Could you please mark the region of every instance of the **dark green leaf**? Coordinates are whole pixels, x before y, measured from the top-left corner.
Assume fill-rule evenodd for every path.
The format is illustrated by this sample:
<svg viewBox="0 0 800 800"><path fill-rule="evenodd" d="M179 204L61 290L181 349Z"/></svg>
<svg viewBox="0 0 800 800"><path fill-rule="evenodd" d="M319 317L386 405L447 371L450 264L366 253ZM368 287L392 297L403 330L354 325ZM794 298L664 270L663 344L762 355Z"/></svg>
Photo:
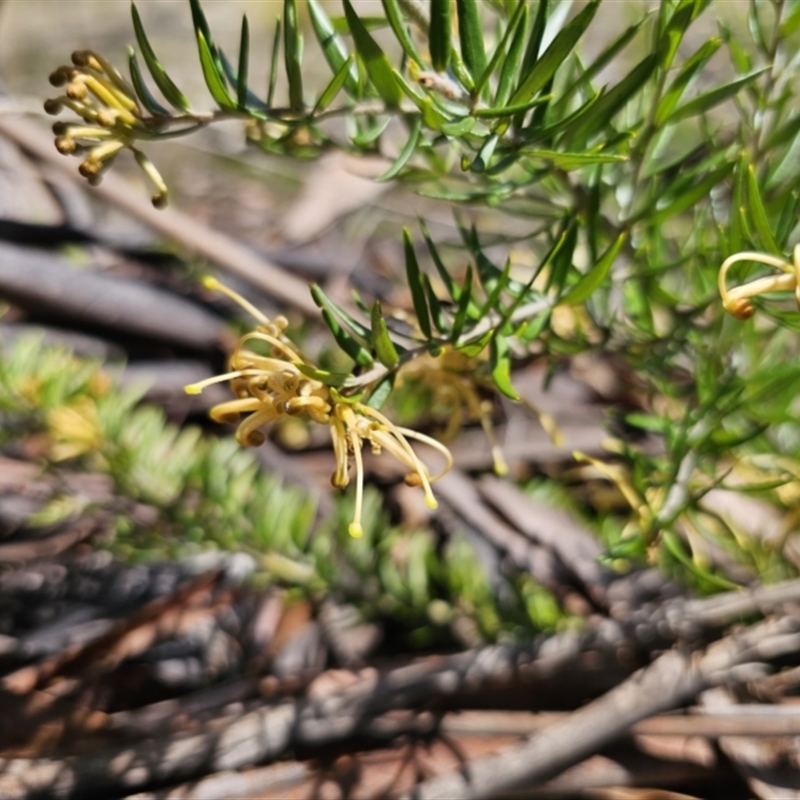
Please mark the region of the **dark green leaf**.
<svg viewBox="0 0 800 800"><path fill-rule="evenodd" d="M770 67L764 67L734 80L729 83L706 92L678 107L669 118L669 123L673 123L702 113L734 96L744 87L748 85Z"/></svg>
<svg viewBox="0 0 800 800"><path fill-rule="evenodd" d="M511 105L527 103L544 87L575 46L587 28L595 14L599 4L599 0L591 0L556 36L541 58L536 61L524 77L509 101Z"/></svg>
<svg viewBox="0 0 800 800"><path fill-rule="evenodd" d="M415 151L420 137L422 122L420 116L415 116L411 123L411 130L407 141L397 158L389 169L376 178L377 181L386 181L391 179L398 175Z"/></svg>
<svg viewBox="0 0 800 800"><path fill-rule="evenodd" d="M573 122L566 130L565 136L572 147L580 146L593 134L601 130L624 105L628 103L650 77L658 64L658 56L650 55L633 68L623 80L607 92L580 117Z"/></svg>
<svg viewBox="0 0 800 800"><path fill-rule="evenodd" d="M364 130L351 137L351 141L358 147L367 147L374 143L382 134L386 129L393 117L388 116L378 117L375 121L368 123L368 127Z"/></svg>
<svg viewBox="0 0 800 800"><path fill-rule="evenodd" d="M302 65L303 40L298 21L296 0L284 0L284 54L285 66L289 87L289 101L291 109L297 112L302 111L304 107L303 92Z"/></svg>
<svg viewBox="0 0 800 800"><path fill-rule="evenodd" d="M721 46L721 39L714 37L705 42L690 58L686 60L673 80L663 95L658 105L654 120L656 126L661 127L668 121L669 117L689 84Z"/></svg>
<svg viewBox="0 0 800 800"><path fill-rule="evenodd" d="M459 295L456 313L451 334L453 343L457 343L461 337L468 315L470 309L473 281L473 275L472 266L469 265L466 272L464 282Z"/></svg>
<svg viewBox="0 0 800 800"><path fill-rule="evenodd" d="M391 64L385 54L364 26L355 11L350 0L343 0L345 13L358 54L364 64L371 81L381 98L390 106L394 107L398 106L402 98L402 91L398 85L393 73Z"/></svg>
<svg viewBox="0 0 800 800"><path fill-rule="evenodd" d="M548 102L552 99L552 95L541 95L526 103L515 105L509 105L502 107L480 108L476 109L472 112L475 117L480 118L489 118L510 116L525 112L533 108Z"/></svg>
<svg viewBox="0 0 800 800"><path fill-rule="evenodd" d="M280 44L282 23L279 17L276 22L273 39L270 64L270 69L268 81L267 106L271 108L273 104L275 87L277 82L277 67Z"/></svg>
<svg viewBox="0 0 800 800"><path fill-rule="evenodd" d="M429 340L432 336L431 322L424 288L421 279L421 273L414 249L413 241L409 229L404 227L403 231L405 258L406 274L415 312L422 335Z"/></svg>
<svg viewBox="0 0 800 800"><path fill-rule="evenodd" d="M457 301L459 295L458 288L446 268L430 235L428 228L424 221L420 217L419 222L424 239L437 271L448 293L453 300Z"/></svg>
<svg viewBox="0 0 800 800"><path fill-rule="evenodd" d="M424 273L419 273L425 290L428 306L430 309L432 321L438 332L443 334L447 333L448 329L447 321L438 298L433 288L430 278Z"/></svg>
<svg viewBox="0 0 800 800"><path fill-rule="evenodd" d="M794 189L783 203L779 221L777 225L775 238L780 245L782 250L786 246L787 240L797 221L798 213L800 213L800 191Z"/></svg>
<svg viewBox="0 0 800 800"><path fill-rule="evenodd" d="M546 289L555 288L559 294L562 290L573 264L574 251L577 243L578 227L574 220L570 220L562 236L553 251L550 259L551 269L547 282Z"/></svg>
<svg viewBox="0 0 800 800"><path fill-rule="evenodd" d="M490 74L494 71L496 59L504 53L506 40L513 32L513 37L506 56L502 63L498 84L493 103L495 107L502 107L506 105L519 74L524 55L525 40L528 26L528 6L524 3L520 3L516 12L510 21L491 61L481 81L488 81Z"/></svg>
<svg viewBox="0 0 800 800"><path fill-rule="evenodd" d="M377 300L373 303L371 314L372 336L372 345L379 361L388 368L393 369L398 365L400 358L399 354L394 344L391 339L389 332L379 301Z"/></svg>
<svg viewBox="0 0 800 800"><path fill-rule="evenodd" d="M608 275L615 260L627 239L627 233L622 232L608 248L597 263L584 275L580 279L570 291L562 298L561 302L568 305L575 305L583 302L601 285Z"/></svg>
<svg viewBox="0 0 800 800"><path fill-rule="evenodd" d="M397 40L405 52L408 58L420 65L425 63L410 35L398 1L399 0L382 0L382 4L388 20Z"/></svg>
<svg viewBox="0 0 800 800"><path fill-rule="evenodd" d="M474 82L477 82L486 70L486 61L483 32L477 4L477 0L456 0L456 7L458 19L459 39L462 59Z"/></svg>
<svg viewBox="0 0 800 800"><path fill-rule="evenodd" d="M128 47L129 61L129 68L134 89L138 98L146 110L151 114L155 116L169 116L170 112L156 100L145 83L139 67L135 51L132 47Z"/></svg>
<svg viewBox="0 0 800 800"><path fill-rule="evenodd" d="M371 342L371 333L369 329L357 321L352 316L339 306L331 301L325 294L321 287L315 284L311 288L312 297L317 305L321 308L327 309L337 318L347 325L365 348L370 346Z"/></svg>
<svg viewBox="0 0 800 800"><path fill-rule="evenodd" d="M507 258L503 271L495 281L491 291L487 293L487 298L479 312L479 316L483 317L494 311L501 311L499 303L502 292L508 287L512 263L510 258Z"/></svg>
<svg viewBox="0 0 800 800"><path fill-rule="evenodd" d="M448 67L451 49L451 0L430 0L430 16L429 45L432 67L439 72L444 72Z"/></svg>
<svg viewBox="0 0 800 800"><path fill-rule="evenodd" d="M237 91L237 105L241 108L245 108L247 104L248 94L248 82L249 46L249 23L246 15L243 15L240 39L238 70L236 87Z"/></svg>
<svg viewBox="0 0 800 800"><path fill-rule="evenodd" d="M707 199L712 188L728 176L735 166L733 163L727 163L712 172L692 187L671 201L667 201L665 206L656 210L651 216L648 211L648 225L658 225L667 219L692 207L702 200Z"/></svg>
<svg viewBox="0 0 800 800"><path fill-rule="evenodd" d="M236 102L228 91L225 81L224 73L220 71L202 31L198 29L196 33L201 65L205 82L213 99L223 110L236 110Z"/></svg>
<svg viewBox="0 0 800 800"><path fill-rule="evenodd" d="M506 58L509 39L518 30L520 20L523 15L527 21L527 7L526 3L520 3L517 8L512 18L507 24L500 40L495 47L491 58L486 69L475 83L473 94L479 97L488 83L501 61L505 62ZM516 65L512 71L512 78L516 76L522 56L520 52ZM525 27L523 23L523 29L521 33L523 41L521 46L524 46ZM495 105L500 106L504 104L499 102L495 99Z"/></svg>
<svg viewBox="0 0 800 800"><path fill-rule="evenodd" d="M268 110L267 104L258 97L248 88L246 88L245 104L248 112L253 116L259 118L265 118L263 114L257 112L264 112ZM218 53L223 66L225 75L230 85L237 88L238 94L238 74L224 52L219 48Z"/></svg>
<svg viewBox="0 0 800 800"><path fill-rule="evenodd" d="M327 62L335 74L339 73L343 65L350 57L346 44L336 32L330 20L318 0L306 0L313 28ZM359 96L358 70L352 60L351 65L347 71L345 84L348 94L354 97Z"/></svg>
<svg viewBox="0 0 800 800"><path fill-rule="evenodd" d="M506 396L513 400L520 400L519 396L513 387L511 380L511 363L508 344L506 339L501 336L494 336L490 343L490 354L491 374L496 386Z"/></svg>
<svg viewBox="0 0 800 800"><path fill-rule="evenodd" d="M316 114L325 110L335 98L339 92L346 83L351 75L350 71L355 59L354 55L350 55L342 64L342 65L322 94L317 102L313 113Z"/></svg>
<svg viewBox="0 0 800 800"><path fill-rule="evenodd" d="M750 215L761 242L762 247L772 254L780 254L780 249L774 237L763 202L755 173L754 167L750 164L748 171L747 192Z"/></svg>
<svg viewBox="0 0 800 800"><path fill-rule="evenodd" d="M366 367L371 366L374 362L369 350L364 347L347 331L343 328L331 311L323 307L322 310L323 320L329 328L335 340L340 348L351 358L358 364Z"/></svg>
<svg viewBox="0 0 800 800"><path fill-rule="evenodd" d="M131 11L135 35L144 60L156 84L168 102L180 111L188 111L190 107L189 101L172 81L156 57L147 37L136 6L132 2Z"/></svg>

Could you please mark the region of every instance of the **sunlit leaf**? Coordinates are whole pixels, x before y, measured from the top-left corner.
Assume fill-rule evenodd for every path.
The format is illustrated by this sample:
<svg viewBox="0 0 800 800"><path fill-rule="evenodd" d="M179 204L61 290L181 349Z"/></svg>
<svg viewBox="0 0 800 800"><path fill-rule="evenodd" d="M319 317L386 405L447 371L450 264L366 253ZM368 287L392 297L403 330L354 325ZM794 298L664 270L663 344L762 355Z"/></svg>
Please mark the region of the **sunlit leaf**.
<svg viewBox="0 0 800 800"><path fill-rule="evenodd" d="M434 69L439 72L444 72L449 64L451 48L451 0L430 0L430 14L429 47L431 55L431 62Z"/></svg>
<svg viewBox="0 0 800 800"><path fill-rule="evenodd" d="M302 64L303 40L297 16L297 5L296 0L284 0L284 54L285 66L289 88L289 98L290 106L293 111L300 111L304 108Z"/></svg>
<svg viewBox="0 0 800 800"><path fill-rule="evenodd" d="M461 57L474 82L477 82L486 70L486 61L483 32L479 14L477 0L456 0Z"/></svg>
<svg viewBox="0 0 800 800"><path fill-rule="evenodd" d="M363 60L368 75L378 93L389 106L398 106L402 98L402 92L395 79L390 62L383 51L364 26L355 11L350 0L343 0L345 12L359 57Z"/></svg>
<svg viewBox="0 0 800 800"><path fill-rule="evenodd" d="M497 388L505 395L513 400L519 400L519 396L513 387L511 379L511 362L508 344L504 336L494 336L490 343L490 360L492 377Z"/></svg>
<svg viewBox="0 0 800 800"><path fill-rule="evenodd" d="M408 228L403 228L406 275L417 319L421 332L426 339L431 339L432 333L429 311L424 288L421 279L421 271L417 260L412 238Z"/></svg>
<svg viewBox="0 0 800 800"><path fill-rule="evenodd" d="M335 75L339 74L343 66L350 58L350 54L344 41L336 32L330 20L318 0L306 0L313 29L321 47L325 58ZM358 71L352 58L346 74L345 85L349 95L356 97L359 93Z"/></svg>
<svg viewBox="0 0 800 800"><path fill-rule="evenodd" d="M147 37L135 4L131 3L131 11L135 35L144 60L157 86L167 101L180 111L188 111L190 107L189 101L173 82L156 57Z"/></svg>
<svg viewBox="0 0 800 800"><path fill-rule="evenodd" d="M422 120L418 116L413 118L408 139L397 158L389 168L389 169L376 178L377 181L386 181L392 179L400 173L416 150L420 137L422 125Z"/></svg>
<svg viewBox="0 0 800 800"><path fill-rule="evenodd" d="M609 273L627 238L627 234L623 231L609 247L594 266L589 270L561 300L563 304L572 305L584 302L603 282Z"/></svg>
<svg viewBox="0 0 800 800"><path fill-rule="evenodd" d="M377 299L372 307L371 315L372 335L372 345L378 359L382 364L390 369L394 369L398 365L400 358L399 354L391 338L379 301Z"/></svg>

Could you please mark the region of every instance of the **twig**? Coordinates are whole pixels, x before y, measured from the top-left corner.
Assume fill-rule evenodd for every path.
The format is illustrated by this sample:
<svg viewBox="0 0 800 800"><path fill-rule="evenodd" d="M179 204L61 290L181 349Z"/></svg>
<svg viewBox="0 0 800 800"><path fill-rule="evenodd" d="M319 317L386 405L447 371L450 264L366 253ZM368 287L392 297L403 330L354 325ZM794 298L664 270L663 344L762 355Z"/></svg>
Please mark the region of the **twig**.
<svg viewBox="0 0 800 800"><path fill-rule="evenodd" d="M102 183L93 190L99 196L198 256L208 259L229 272L246 280L269 295L301 311L316 315L318 311L309 294L308 286L301 280L227 236L218 232L172 208L160 210L153 208L146 196L133 188L127 181L111 173L105 176ZM16 116L0 114L0 133L12 140L24 150L77 180L79 176L73 164L54 149L52 139L38 127Z"/></svg>
<svg viewBox="0 0 800 800"><path fill-rule="evenodd" d="M775 621L768 621L720 640L704 652L692 654L675 650L668 652L615 688L539 734L489 757L479 758L457 771L444 774L422 783L400 796L406 800L427 800L455 798L466 800L497 797L517 787L543 782L623 736L639 721L682 704L707 688L727 681L736 682L738 676L730 670L738 665L794 652L800 647L800 626L795 619L786 618Z"/></svg>

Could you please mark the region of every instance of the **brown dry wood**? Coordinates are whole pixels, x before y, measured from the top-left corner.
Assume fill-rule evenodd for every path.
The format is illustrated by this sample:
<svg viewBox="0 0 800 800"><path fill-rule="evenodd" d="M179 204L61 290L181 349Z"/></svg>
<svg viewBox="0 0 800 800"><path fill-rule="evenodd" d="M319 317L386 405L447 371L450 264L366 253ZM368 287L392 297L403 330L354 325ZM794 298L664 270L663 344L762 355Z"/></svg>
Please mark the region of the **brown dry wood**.
<svg viewBox="0 0 800 800"><path fill-rule="evenodd" d="M708 710L702 707L693 707L680 714L657 715L634 724L629 731L633 735L670 736L700 736L714 738L725 736L755 736L759 737L800 735L800 709L791 705L747 704L734 704L724 709ZM446 714L438 728L444 733L467 735L528 735L544 729L557 722L561 722L569 716L569 712L545 712L541 713L470 710Z"/></svg>
<svg viewBox="0 0 800 800"><path fill-rule="evenodd" d="M310 297L308 286L301 280L236 241L172 208L160 210L153 208L146 194L115 174L104 175L103 183L91 190L99 197L124 211L199 257L205 258L227 271L244 279L273 297L305 313L317 314L318 310ZM75 180L81 180L74 161L63 157L55 151L52 137L40 127L18 116L5 114L0 116L0 133L13 141L26 152L66 173Z"/></svg>
<svg viewBox="0 0 800 800"><path fill-rule="evenodd" d="M668 652L601 697L571 714L564 720L535 735L492 756L476 760L459 770L438 776L399 796L405 800L431 800L457 797L466 800L496 797L515 788L544 782L625 735L635 723L661 712L680 706L707 688L725 682L734 683L753 676L749 671L737 674L734 668L738 665L762 661L795 652L800 648L800 625L797 620L788 617L778 620L770 620L719 640L704 651L692 653L676 649Z"/></svg>
<svg viewBox="0 0 800 800"><path fill-rule="evenodd" d="M21 800L35 794L54 797L71 797L87 791L111 793L125 787L129 792L152 783L181 781L206 773L237 769L279 757L293 746L314 747L339 742L368 731L370 721L392 708L412 707L431 699L476 692L491 683L530 679L540 674L551 674L574 658L580 639L572 636L555 646L552 638L534 646L500 645L443 657L436 657L381 673L375 670L366 671L355 686L323 696L279 701L245 714L218 727L192 736L155 736L148 741L103 750L86 757L72 756L62 759L0 759L0 796L6 800Z"/></svg>
<svg viewBox="0 0 800 800"><path fill-rule="evenodd" d="M22 564L36 559L49 558L64 552L78 543L105 529L108 522L108 517L101 512L68 524L61 529L44 538L24 541L17 541L0 544L0 563L7 564Z"/></svg>
<svg viewBox="0 0 800 800"><path fill-rule="evenodd" d="M63 258L48 252L0 242L0 290L5 298L19 305L65 319L75 319L88 323L200 350L217 348L223 339L224 327L219 318L197 305L149 284L96 272L74 270Z"/></svg>

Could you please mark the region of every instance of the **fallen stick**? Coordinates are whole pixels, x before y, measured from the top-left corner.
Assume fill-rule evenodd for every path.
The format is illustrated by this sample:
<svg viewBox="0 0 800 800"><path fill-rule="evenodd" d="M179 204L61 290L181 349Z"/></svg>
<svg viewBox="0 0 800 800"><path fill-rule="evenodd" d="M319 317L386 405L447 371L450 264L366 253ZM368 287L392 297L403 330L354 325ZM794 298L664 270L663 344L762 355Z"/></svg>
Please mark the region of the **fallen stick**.
<svg viewBox="0 0 800 800"><path fill-rule="evenodd" d="M419 784L411 790L398 796L398 800L478 800L501 796L514 789L544 782L627 734L635 723L659 713L678 707L706 689L725 682L738 683L752 676L752 670L737 674L733 668L747 663L767 661L780 655L796 652L800 646L800 626L795 619L786 618L765 622L719 640L704 651L693 653L671 650L598 699L588 704L540 733L490 756L474 760L456 771L443 774Z"/></svg>

